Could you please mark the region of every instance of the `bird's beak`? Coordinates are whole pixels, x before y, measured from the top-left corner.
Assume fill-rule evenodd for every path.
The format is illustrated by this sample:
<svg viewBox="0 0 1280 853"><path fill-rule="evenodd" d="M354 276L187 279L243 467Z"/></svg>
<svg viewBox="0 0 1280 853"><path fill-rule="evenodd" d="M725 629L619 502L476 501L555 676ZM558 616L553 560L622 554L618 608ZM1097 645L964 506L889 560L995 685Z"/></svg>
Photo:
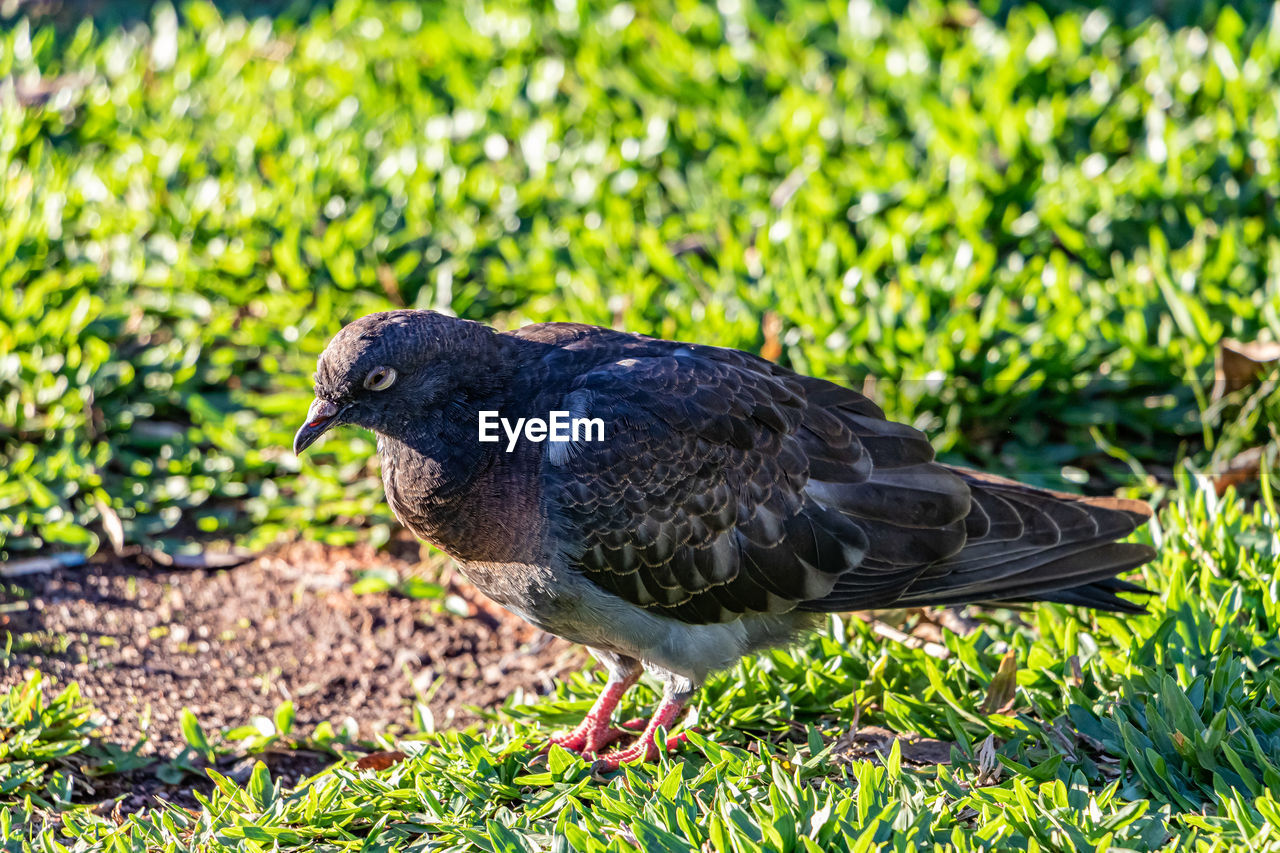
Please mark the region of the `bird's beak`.
<svg viewBox="0 0 1280 853"><path fill-rule="evenodd" d="M329 429L338 423L338 417L344 409L329 401L317 398L310 405L305 424L298 430L295 436L293 447L295 454L299 455Z"/></svg>

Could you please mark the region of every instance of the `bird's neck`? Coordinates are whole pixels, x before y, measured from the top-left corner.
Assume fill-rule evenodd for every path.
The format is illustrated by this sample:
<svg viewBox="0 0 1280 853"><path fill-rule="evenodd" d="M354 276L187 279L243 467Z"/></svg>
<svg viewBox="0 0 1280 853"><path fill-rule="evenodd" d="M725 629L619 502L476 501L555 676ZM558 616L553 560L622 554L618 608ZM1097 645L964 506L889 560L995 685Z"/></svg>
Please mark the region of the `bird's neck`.
<svg viewBox="0 0 1280 853"><path fill-rule="evenodd" d="M378 434L378 445L387 500L399 520L414 533L460 560L480 562L511 562L530 559L540 530L536 458L531 457L526 446L510 454L504 444L479 442L479 411L488 410L507 411L520 406L502 380L500 364L486 381L462 388L445 404L409 417L396 435Z"/></svg>

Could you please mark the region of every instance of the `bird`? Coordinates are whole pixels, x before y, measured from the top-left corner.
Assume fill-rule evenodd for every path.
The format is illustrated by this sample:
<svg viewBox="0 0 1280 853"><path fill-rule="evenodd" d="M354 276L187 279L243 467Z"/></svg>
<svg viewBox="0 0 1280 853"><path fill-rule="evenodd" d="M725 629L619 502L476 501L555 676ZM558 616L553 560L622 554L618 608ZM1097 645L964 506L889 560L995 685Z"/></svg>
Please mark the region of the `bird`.
<svg viewBox="0 0 1280 853"><path fill-rule="evenodd" d="M548 742L595 759L598 772L655 759L678 741L657 742L708 676L751 654L794 642L836 612L931 606L1055 602L1123 613L1145 612L1131 597L1148 591L1118 576L1153 559L1153 547L1124 539L1152 515L1144 501L1049 491L992 474L940 462L922 431L888 419L880 407L859 392L736 349L667 340L580 323L540 323L509 331L428 310L395 310L362 316L338 330L318 358L312 402L292 448L298 455L338 424L354 425L374 432L387 503L405 528L455 558L464 576L489 598L546 632L585 646L606 670L606 685L580 725ZM618 702L646 670L663 685L660 702L632 745L603 751L629 732L611 723ZM604 427L557 436L527 425L558 414ZM483 422L499 415L511 437L481 441Z"/></svg>

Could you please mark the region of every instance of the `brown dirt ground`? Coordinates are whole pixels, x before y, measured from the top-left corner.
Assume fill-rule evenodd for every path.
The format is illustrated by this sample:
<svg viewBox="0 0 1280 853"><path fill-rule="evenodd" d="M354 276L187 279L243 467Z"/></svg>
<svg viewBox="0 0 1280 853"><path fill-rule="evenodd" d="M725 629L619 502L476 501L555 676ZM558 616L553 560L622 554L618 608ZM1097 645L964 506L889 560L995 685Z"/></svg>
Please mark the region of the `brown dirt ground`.
<svg viewBox="0 0 1280 853"><path fill-rule="evenodd" d="M183 707L191 708L209 735L248 723L253 714L269 717L283 700L293 700L296 712L295 735L305 735L326 719L338 730L349 717L357 721L361 739L392 727L413 729L412 703L425 699L438 728L461 727L479 719L470 707L494 709L517 687L529 694L549 693L557 677L582 667L588 657L570 645L537 630L488 601L447 568L420 563L415 545L403 542L384 553L368 547L330 548L311 542L282 546L237 567L220 570L189 570L147 566L132 560L113 560L11 580L24 589L28 608L0 616L0 630L15 634L14 665L0 671L0 690L24 680L26 667L40 669L58 688L73 680L106 720L101 737L129 748L145 733L142 753L171 757L184 747L179 720ZM442 609L437 601L412 599L393 593L354 594L350 587L361 570L392 567L403 577L428 574L462 599L471 615L465 619ZM317 768L298 766L298 774Z"/></svg>

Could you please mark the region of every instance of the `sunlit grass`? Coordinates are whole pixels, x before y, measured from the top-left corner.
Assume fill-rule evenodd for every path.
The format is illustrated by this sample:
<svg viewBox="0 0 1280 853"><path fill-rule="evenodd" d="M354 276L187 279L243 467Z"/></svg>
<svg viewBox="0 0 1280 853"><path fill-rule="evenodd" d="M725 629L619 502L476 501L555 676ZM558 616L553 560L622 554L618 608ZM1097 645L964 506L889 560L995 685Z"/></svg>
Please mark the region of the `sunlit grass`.
<svg viewBox="0 0 1280 853"><path fill-rule="evenodd" d="M1244 449L1274 442L1280 394L1266 379L1215 401L1212 368L1220 339L1280 338L1279 7L1167 4L1165 20L1019 5L994 20L969 7L921 1L900 14L866 3L706 3L678 0L604 6L340 2L301 21L225 17L207 2L158 11L147 28L0 26L0 558L40 548L92 552L118 530L125 543L169 551L212 536L260 546L297 531L332 542L386 541L394 520L382 501L370 437L351 431L302 464L289 452L319 348L348 319L398 305L439 308L504 325L568 319L765 352L799 369L866 388L894 415L929 430L942 454L1041 484L1133 493L1164 504L1147 537L1161 556L1136 576L1153 591L1147 616L1116 618L1051 605L979 615L977 631L911 649L846 616L798 649L769 653L713 678L695 699L689 745L664 761L596 782L583 762L560 751L532 764L523 748L588 708L600 676L585 672L542 701L511 703L486 727L371 743L409 756L377 773L344 762L291 789L258 768L238 783L208 766L299 745L336 757L361 754L333 724L295 733L291 706L222 734L184 718L188 749L161 765L93 740L94 717L73 686L56 694L35 674L0 700L0 836L5 850L826 849L1155 849L1280 849L1279 523L1271 490L1252 481L1220 498L1204 471ZM79 804L96 774L142 769L177 783L213 779L199 809L160 806L117 822L106 809ZM856 723L950 743L950 766L915 766L896 744L876 763L835 749ZM1017 686L1007 700L992 686L1007 659ZM361 584L413 594L401 579L368 575ZM622 710L643 714L657 697L642 687Z"/></svg>

